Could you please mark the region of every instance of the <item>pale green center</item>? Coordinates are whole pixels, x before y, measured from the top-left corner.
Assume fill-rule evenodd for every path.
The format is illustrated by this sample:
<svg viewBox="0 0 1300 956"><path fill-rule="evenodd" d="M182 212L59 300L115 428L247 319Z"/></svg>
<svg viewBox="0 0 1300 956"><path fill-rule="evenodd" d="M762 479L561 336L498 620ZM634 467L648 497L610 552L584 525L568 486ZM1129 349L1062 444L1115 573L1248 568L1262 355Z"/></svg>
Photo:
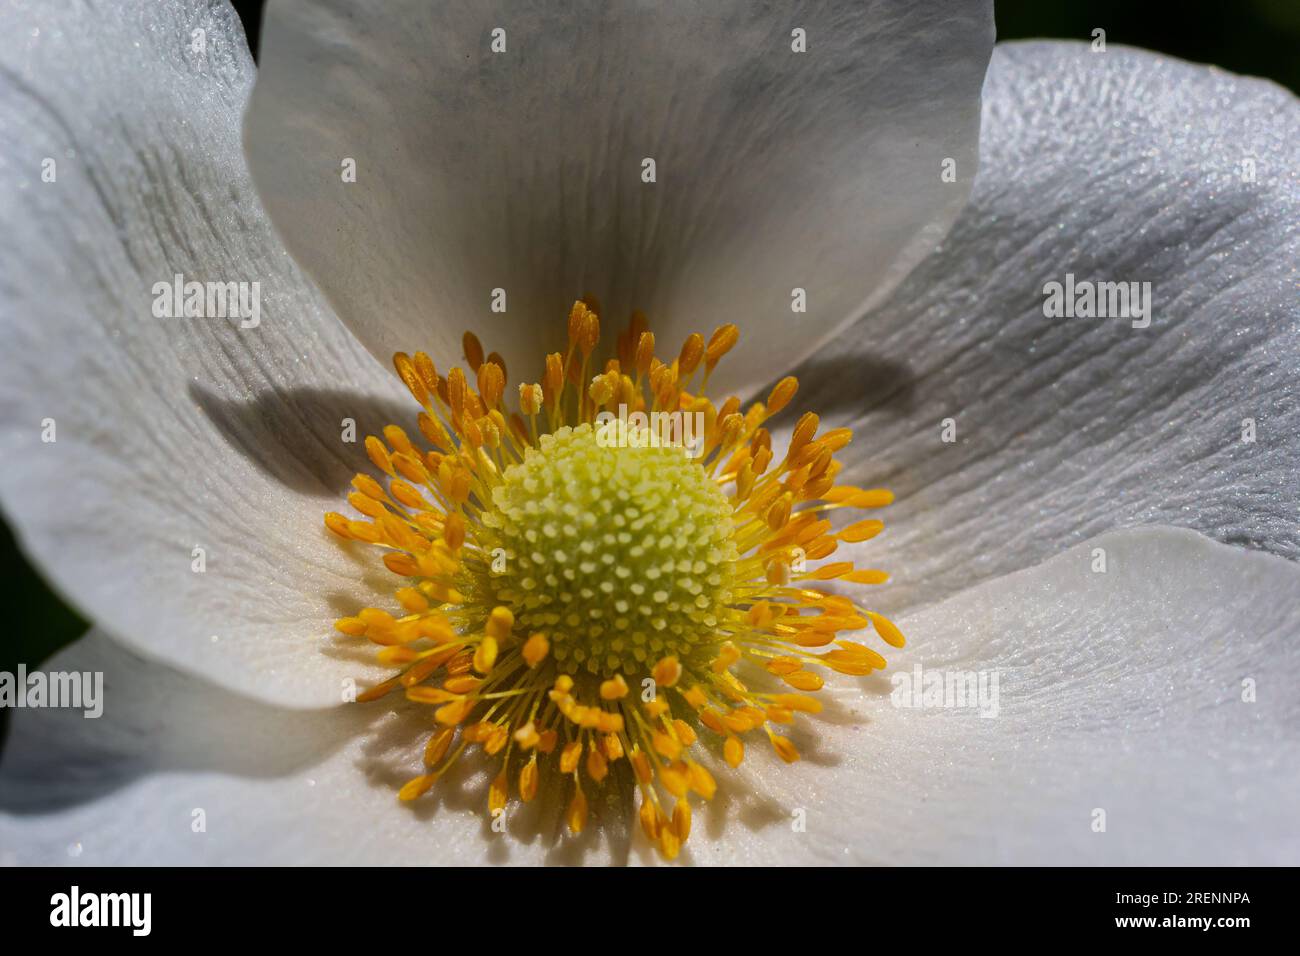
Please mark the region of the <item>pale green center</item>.
<svg viewBox="0 0 1300 956"><path fill-rule="evenodd" d="M731 603L735 552L731 506L715 481L680 447L603 447L591 425L583 425L543 436L522 462L508 469L494 495L495 508L484 520L500 537L504 560L490 579L498 602L513 610L520 633L542 632L548 636L553 657L562 671L638 676L667 654L685 658L703 642L716 642L720 609Z"/></svg>

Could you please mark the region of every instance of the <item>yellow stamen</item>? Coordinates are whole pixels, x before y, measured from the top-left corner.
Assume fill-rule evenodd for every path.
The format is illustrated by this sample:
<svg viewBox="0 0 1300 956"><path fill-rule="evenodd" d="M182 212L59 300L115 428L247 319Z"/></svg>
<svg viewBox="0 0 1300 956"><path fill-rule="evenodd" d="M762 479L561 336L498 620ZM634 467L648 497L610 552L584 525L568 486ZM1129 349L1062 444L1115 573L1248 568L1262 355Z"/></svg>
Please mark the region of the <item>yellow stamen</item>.
<svg viewBox="0 0 1300 956"><path fill-rule="evenodd" d="M691 795L711 800L719 783L695 757L699 734L721 742L722 762L736 768L744 759L743 735L762 730L783 762L800 759L791 739L772 730L822 710L816 696L828 672L860 677L886 666L878 651L841 635L870 628L884 644L901 648L904 639L893 622L845 597L817 590L819 582L877 586L889 580L886 572L830 559L842 543L866 542L884 529L876 518L843 523L833 511L882 508L894 500L889 491L838 484L838 454L853 438L847 428L833 428L818 437L818 415L802 414L782 457L764 423L789 407L799 387L793 376L778 381L762 404L706 395L710 374L739 341L738 327L724 323L708 339L692 333L671 362L655 357L656 336L636 313L611 354L599 353L599 305L588 298L570 308L566 349L544 356L540 382L519 384L517 413L507 406L505 362L469 332L462 341L468 371L454 366L443 377L425 352L395 354L393 368L417 403L415 433L390 424L364 444L378 475L358 474L347 498L361 520L329 512L324 524L338 539L374 544L395 576L393 611L369 607L333 622L342 638L369 642L396 674L357 696L364 703L397 692L432 711L435 726L423 747L425 772L400 787L401 801L415 800L471 748L495 762L486 802L492 814L508 806L512 779L522 802L538 798L543 774L559 775L570 792L564 820L575 834L588 824L586 787L637 786L641 830L666 858L676 858L691 833ZM600 432L601 414L621 406L638 413L699 415L701 455L692 459L674 438L628 421L622 431ZM632 774L610 772L621 759L628 759Z"/></svg>
<svg viewBox="0 0 1300 956"><path fill-rule="evenodd" d="M602 699L610 701L620 699L627 696L629 689L624 679L621 674L617 674L612 678L601 683L600 688L600 695Z"/></svg>
<svg viewBox="0 0 1300 956"><path fill-rule="evenodd" d="M575 792L566 814L566 821L571 831L575 834L581 833L587 823L588 807L587 800L582 790L578 788Z"/></svg>
<svg viewBox="0 0 1300 956"><path fill-rule="evenodd" d="M536 668L546 657L549 651L549 643L544 634L534 632L523 645L522 654L529 668Z"/></svg>
<svg viewBox="0 0 1300 956"><path fill-rule="evenodd" d="M418 798L431 788L438 778L436 774L424 774L412 779L402 786L398 794L400 800L408 802Z"/></svg>

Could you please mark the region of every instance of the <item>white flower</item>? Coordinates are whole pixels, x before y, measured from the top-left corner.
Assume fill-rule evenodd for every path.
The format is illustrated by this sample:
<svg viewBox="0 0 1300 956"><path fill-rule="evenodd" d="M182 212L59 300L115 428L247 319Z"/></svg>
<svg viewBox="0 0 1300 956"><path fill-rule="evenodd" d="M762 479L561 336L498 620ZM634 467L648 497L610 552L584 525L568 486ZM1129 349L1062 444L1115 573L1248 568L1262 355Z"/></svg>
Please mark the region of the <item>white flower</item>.
<svg viewBox="0 0 1300 956"><path fill-rule="evenodd" d="M106 3L96 17L12 4L0 13L0 206L7 229L0 266L0 316L7 345L0 387L0 498L29 555L97 628L44 667L105 672L105 717L53 710L17 711L0 765L0 843L16 862L84 862L503 862L652 859L645 842L611 823L576 840L549 840L553 820L520 819L507 841L487 831L479 787L448 788L435 812L394 805L423 726L408 711L336 706L343 681L381 676L348 642L326 639L331 621L387 591L367 556L340 548L320 527L361 462L359 447L339 441L343 418L356 418L359 437L415 413L386 361L398 349L453 356L463 327L480 330L517 373L533 365L576 285L603 294L612 316L640 306L671 341L707 317L740 322L746 337L724 387L757 388L835 336L798 374L828 422L854 426L848 469L899 494L882 547L895 581L879 593L912 641L883 677L835 690L840 716L817 725L810 760L783 774L759 760L721 783L689 851L696 862L1296 862L1300 834L1287 798L1300 782L1300 589L1297 251L1300 246L1300 106L1276 86L1117 47L1096 55L1084 44L1014 44L993 51L988 5L906 1L844 6L792 25L779 6L665 4L526 17L501 9L288 1L268 11L259 86L237 21L226 4ZM178 273L198 281L261 281L261 324L151 317L150 288ZM915 665L999 674L999 714L891 707L888 677ZM1153 322L1044 317L1043 286L1067 275L1153 283ZM330 299L332 311L281 246L253 190L254 177L285 242ZM507 29L507 53L486 52L495 26ZM508 289L508 312L489 311L492 289ZM808 313L789 312L794 287L808 291ZM791 50L793 28L807 28L808 53ZM191 571L192 548L205 548L207 571Z"/></svg>

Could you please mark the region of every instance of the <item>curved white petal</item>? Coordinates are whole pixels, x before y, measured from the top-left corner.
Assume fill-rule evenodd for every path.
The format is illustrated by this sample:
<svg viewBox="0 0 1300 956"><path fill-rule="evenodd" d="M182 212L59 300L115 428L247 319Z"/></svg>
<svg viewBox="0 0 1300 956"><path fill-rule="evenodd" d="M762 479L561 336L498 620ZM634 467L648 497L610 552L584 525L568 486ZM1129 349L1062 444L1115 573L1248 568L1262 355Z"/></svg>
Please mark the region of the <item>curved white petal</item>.
<svg viewBox="0 0 1300 956"><path fill-rule="evenodd" d="M1300 650L1294 639L1300 620L1300 569L1287 560L1219 544L1186 529L1150 528L1110 533L1028 569L983 584L902 621L910 648L892 653L890 670L867 681L877 695L864 703L848 690L835 697L858 716L817 742L811 768L768 765L756 775L755 791L788 794L776 802L777 824L753 834L737 827L746 844L728 851L740 859L862 862L1164 865L1295 864L1300 861L1300 828L1287 797L1300 787ZM972 708L909 709L893 706L894 674L911 673L918 662L924 671L998 674L998 716L985 718ZM807 833L791 833L790 814L798 806L807 809ZM1092 829L1098 809L1105 811L1105 832ZM1105 552L1105 573L1096 573L1098 547ZM1255 701L1245 701L1247 679Z"/></svg>
<svg viewBox="0 0 1300 956"><path fill-rule="evenodd" d="M487 781L470 769L452 774L419 804L401 805L395 795L402 782L421 771L419 758L431 727L427 708L403 705L395 712L373 704L296 711L258 702L136 656L98 631L48 660L42 671L102 671L104 708L100 719L85 719L78 710L16 710L0 768L0 864L154 865L159 864L446 864L563 862L628 856L624 826L585 833L582 840L549 840L538 833L557 833L562 825L554 802L511 811L509 838L492 832L485 810Z"/></svg>
<svg viewBox="0 0 1300 956"><path fill-rule="evenodd" d="M742 348L717 373L720 387L761 386L884 295L940 239L964 201L975 166L979 92L992 42L992 5L978 0L871 0L849 4L581 2L529 9L505 0L442 3L280 0L267 5L257 85L246 124L246 146L258 187L291 252L315 277L344 320L379 357L425 347L439 363L459 360L461 331L470 327L505 358L515 377L539 378L542 349L563 348L567 307L582 294L600 297L608 329L620 332L632 308L646 310L661 341L674 350L688 332L734 320L743 327ZM807 312L792 313L794 288L806 290ZM491 311L496 289L506 290L507 313ZM642 181L645 159L655 161L655 182ZM806 33L807 52L794 52L796 29ZM954 161L955 182L943 181L944 160ZM504 31L504 52L492 52L497 29ZM347 161L355 161L355 182L344 181Z"/></svg>
<svg viewBox="0 0 1300 956"><path fill-rule="evenodd" d="M985 87L980 169L970 202L941 248L914 271L889 300L846 334L844 354L806 363L800 403L856 430L845 469L856 483L893 488L899 503L883 512L888 530L860 552L896 578L878 593L882 611L933 601L1117 526L1157 522L1191 527L1224 541L1300 559L1300 298L1295 277L1300 245L1300 100L1273 84L1114 46L1096 55L1084 44L1030 43L997 47ZM1147 329L1123 318L1047 318L1044 286L1069 274L1077 280L1149 282L1154 306ZM953 442L944 442L944 420L954 423Z"/></svg>
<svg viewBox="0 0 1300 956"><path fill-rule="evenodd" d="M1300 830L1287 798L1300 783L1300 648L1291 639L1300 623L1300 569L1283 559L1224 546L1182 529L1141 529L1110 534L1028 570L989 582L902 622L912 646L894 655L891 673L957 670L998 674L997 717L983 718L976 709L909 709L892 706L887 676L833 683L827 717L795 733L806 759L793 767L781 764L755 743L740 773L718 772L720 789L711 807L698 809L687 857L698 864L971 863L1263 864L1300 862ZM491 832L482 810L483 788L459 781L420 811L397 806L391 790L414 770L426 721L348 710L309 716L256 706L84 641L48 666L107 669L105 716L98 722L50 711L17 711L11 748L0 771L0 842L19 863L74 861L81 863L413 863L653 861L642 837L594 827L585 843L558 837L554 816L512 809L509 839ZM116 764L132 768L130 782L84 772L106 739L115 742ZM207 833L191 832L195 808L206 813ZM1094 573L1094 547L1106 550L1106 573ZM1105 832L1094 832L1097 809L1105 811ZM1242 700L1245 680L1253 681L1254 701Z"/></svg>
<svg viewBox="0 0 1300 956"><path fill-rule="evenodd" d="M5 343L0 389L0 499L24 546L59 590L91 619L143 650L224 683L291 703L338 701L341 677L359 674L359 663L326 653L333 618L375 598L364 577L373 567L326 539L321 514L337 506L350 475L367 464L361 445L342 442L342 418L356 418L359 441L391 414L409 422L413 403L328 311L279 245L256 199L240 150L239 124L254 72L238 21L225 5L115 1L80 6L5 4L0 12L0 209L0 323ZM155 318L155 285L179 274L192 281L239 282L260 284L260 325L219 318ZM202 548L206 571L195 573L196 548Z"/></svg>

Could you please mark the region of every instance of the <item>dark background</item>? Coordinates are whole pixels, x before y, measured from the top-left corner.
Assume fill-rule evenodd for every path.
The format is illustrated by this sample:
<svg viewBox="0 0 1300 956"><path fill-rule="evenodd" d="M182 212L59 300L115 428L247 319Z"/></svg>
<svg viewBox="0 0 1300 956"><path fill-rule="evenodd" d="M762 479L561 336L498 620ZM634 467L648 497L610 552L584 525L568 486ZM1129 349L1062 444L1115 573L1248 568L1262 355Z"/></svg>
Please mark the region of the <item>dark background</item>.
<svg viewBox="0 0 1300 956"><path fill-rule="evenodd" d="M1238 73L1268 77L1300 94L1300 0L994 0L998 40L1036 38L1090 39L1093 28L1105 29L1107 43L1141 47L1193 61L1214 64ZM264 0L234 0L234 5L243 20L251 48L256 52L258 28Z"/></svg>
<svg viewBox="0 0 1300 956"><path fill-rule="evenodd" d="M1189 60L1215 64L1235 72L1268 77L1300 93L1300 0L1145 0L997 0L996 19L999 40L1039 37L1090 40L1093 28L1105 29L1107 43L1142 47ZM14 672L20 661L33 668L84 631L88 625L50 591L20 553L9 530L0 521L0 576L5 594L6 634L0 640L0 671ZM238 0L234 4L244 22L250 44L255 50L263 0ZM0 708L0 747L7 724L7 712Z"/></svg>
<svg viewBox="0 0 1300 956"><path fill-rule="evenodd" d="M1105 29L1107 43L1135 46L1193 61L1216 65L1237 73L1267 77L1300 94L1300 0L1073 0L995 0L998 41L1039 37L1090 40L1093 28Z"/></svg>

